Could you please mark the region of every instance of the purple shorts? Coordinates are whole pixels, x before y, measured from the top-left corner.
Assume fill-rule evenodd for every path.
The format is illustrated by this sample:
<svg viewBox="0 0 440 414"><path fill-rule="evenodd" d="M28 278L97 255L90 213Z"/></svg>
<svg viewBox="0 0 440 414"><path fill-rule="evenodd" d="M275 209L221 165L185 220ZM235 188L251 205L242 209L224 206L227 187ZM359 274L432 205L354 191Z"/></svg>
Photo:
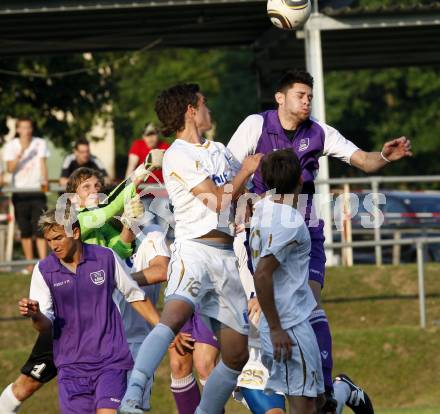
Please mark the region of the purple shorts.
<svg viewBox="0 0 440 414"><path fill-rule="evenodd" d="M208 344L218 349L219 349L219 344L216 336L206 325L203 321L201 316L196 309L192 316L185 324L182 328L180 332L190 334L195 341L195 342Z"/></svg>
<svg viewBox="0 0 440 414"><path fill-rule="evenodd" d="M324 224L321 219L319 225L316 227L309 227L309 231L311 240L311 247L309 269L309 279L319 283L323 289L324 285L325 266L326 260L324 246L324 242L325 240L323 228Z"/></svg>
<svg viewBox="0 0 440 414"><path fill-rule="evenodd" d="M101 408L118 409L127 387L127 371L120 369L111 369L105 370L99 374L79 377L79 376L64 375L61 368L58 377L58 391L60 406L60 410L62 414L76 414L95 413L97 409Z"/></svg>

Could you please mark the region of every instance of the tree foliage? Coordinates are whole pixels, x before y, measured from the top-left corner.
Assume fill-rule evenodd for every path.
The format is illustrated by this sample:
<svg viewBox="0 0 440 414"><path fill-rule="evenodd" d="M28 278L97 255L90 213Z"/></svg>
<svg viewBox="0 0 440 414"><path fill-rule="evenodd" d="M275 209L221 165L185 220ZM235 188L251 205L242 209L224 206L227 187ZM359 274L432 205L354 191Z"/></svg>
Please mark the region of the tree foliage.
<svg viewBox="0 0 440 414"><path fill-rule="evenodd" d="M61 56L44 56L7 59L0 59L0 66L3 71L0 75L0 136L7 133L6 121L8 117L14 117L26 116L34 119L38 133L49 138L58 146L69 147L72 141L84 135L92 125L93 119L101 113L105 104L109 99L109 87L106 75L95 66L96 62L86 58L80 54ZM71 71L76 70L76 74L64 75L60 74Z"/></svg>
<svg viewBox="0 0 440 414"><path fill-rule="evenodd" d="M346 72L334 72L326 75L326 97L327 121L339 129L364 150L380 150L385 141L403 135L411 139L415 157L392 165L383 172L389 174L440 174L440 169L435 154L440 155L440 125L438 97L440 93L440 70L432 68L396 68L380 70L365 70ZM340 165L332 162L332 175L341 171Z"/></svg>

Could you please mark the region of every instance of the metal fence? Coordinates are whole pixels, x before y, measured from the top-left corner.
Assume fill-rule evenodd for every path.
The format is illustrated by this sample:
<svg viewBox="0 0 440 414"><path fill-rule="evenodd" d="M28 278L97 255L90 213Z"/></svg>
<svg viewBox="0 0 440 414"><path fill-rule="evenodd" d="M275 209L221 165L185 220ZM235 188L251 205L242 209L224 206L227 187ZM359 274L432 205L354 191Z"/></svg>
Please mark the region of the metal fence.
<svg viewBox="0 0 440 414"><path fill-rule="evenodd" d="M343 193L350 193L350 186L356 184L365 184L370 185L374 203L379 206L378 195L380 191L380 184L413 183L425 183L440 182L440 175L434 175L430 176L392 176L388 177L384 176L374 176L350 178L336 178L325 180L316 180L316 186L327 186L327 190L330 185L336 186L343 186ZM381 230L379 223L379 211L375 210L373 217L374 221L374 244L376 265L382 265L383 261L382 257ZM332 240L332 229L331 225L332 219L331 208L328 204L324 212L324 219L326 224L325 231L326 240ZM333 250L330 243L325 245L328 257L333 258ZM345 240L351 243L351 226L349 226L349 231ZM401 244L396 241L393 244L397 246ZM346 249L353 249L348 244Z"/></svg>
<svg viewBox="0 0 440 414"><path fill-rule="evenodd" d="M371 247L376 246L376 242L380 247L384 246L401 245L416 245L417 257L418 285L419 308L420 324L421 328L426 328L426 316L425 293L424 258L423 250L425 245L432 243L440 243L440 237L426 238L428 237L420 237L418 238L411 238L399 240L367 241L344 243L333 243L326 245L330 248L335 249L339 249L350 247L354 248Z"/></svg>

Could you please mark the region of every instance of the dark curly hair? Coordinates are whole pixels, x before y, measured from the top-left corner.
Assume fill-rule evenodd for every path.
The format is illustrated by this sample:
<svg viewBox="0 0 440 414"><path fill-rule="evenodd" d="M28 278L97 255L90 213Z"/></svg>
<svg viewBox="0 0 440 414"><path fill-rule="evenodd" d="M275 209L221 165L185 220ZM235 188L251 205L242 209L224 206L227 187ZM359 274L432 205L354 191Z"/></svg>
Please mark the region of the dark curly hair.
<svg viewBox="0 0 440 414"><path fill-rule="evenodd" d="M162 132L164 136L168 137L183 129L185 125L185 115L189 104L195 108L197 107L198 99L198 94L200 91L199 85L195 84L178 84L166 90L162 91L156 100L155 105L155 110L159 120L162 124Z"/></svg>
<svg viewBox="0 0 440 414"><path fill-rule="evenodd" d="M300 70L294 70L285 73L279 80L276 88L276 92L280 92L285 93L296 83L304 84L309 86L309 87L313 88L313 78L308 72Z"/></svg>

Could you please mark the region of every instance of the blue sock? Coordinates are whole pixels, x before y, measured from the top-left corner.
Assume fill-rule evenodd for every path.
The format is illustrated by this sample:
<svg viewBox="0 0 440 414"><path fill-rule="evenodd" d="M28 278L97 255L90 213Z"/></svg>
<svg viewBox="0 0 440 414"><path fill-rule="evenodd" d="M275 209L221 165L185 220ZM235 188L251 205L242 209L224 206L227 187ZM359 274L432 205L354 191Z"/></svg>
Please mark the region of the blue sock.
<svg viewBox="0 0 440 414"><path fill-rule="evenodd" d="M155 371L159 365L166 353L170 344L174 340L175 336L174 332L167 326L161 323L159 323L148 335L144 340L140 348L136 359L134 368L131 374L124 400L141 400L144 389L148 380L153 377Z"/></svg>
<svg viewBox="0 0 440 414"><path fill-rule="evenodd" d="M201 401L197 409L195 414L219 414L223 413L223 409L236 386L237 380L241 372L232 369L228 367L221 360L209 376L203 391Z"/></svg>

